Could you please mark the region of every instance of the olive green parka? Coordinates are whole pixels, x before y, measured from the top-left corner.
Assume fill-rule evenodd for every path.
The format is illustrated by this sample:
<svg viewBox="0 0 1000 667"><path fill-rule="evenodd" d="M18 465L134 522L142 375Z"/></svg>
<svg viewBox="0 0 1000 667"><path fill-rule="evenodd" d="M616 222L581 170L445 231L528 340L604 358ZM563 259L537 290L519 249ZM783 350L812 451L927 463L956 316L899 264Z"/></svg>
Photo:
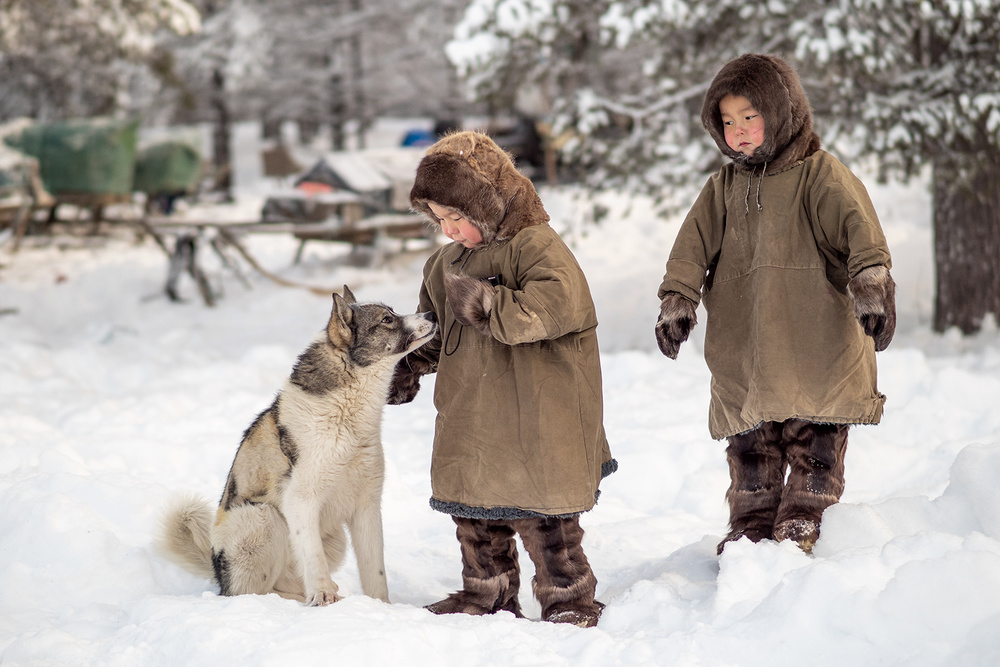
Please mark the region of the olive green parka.
<svg viewBox="0 0 1000 667"><path fill-rule="evenodd" d="M819 148L819 139L812 130L811 110L794 71L781 60L768 56L747 55L733 61L717 76L706 97L701 120L731 162L709 179L684 221L670 253L658 295L676 292L706 307L705 357L712 374L709 424L711 435L718 440L754 429L763 422L799 419L817 423L874 424L881 418L885 396L878 391L874 343L859 326L847 287L849 280L869 266L891 266L890 254L874 208L862 183L833 156ZM765 120L766 141L749 159L726 146L717 102L727 94L746 96Z"/></svg>
<svg viewBox="0 0 1000 667"><path fill-rule="evenodd" d="M471 250L455 242L438 249L425 264L418 310L437 314L440 333L414 354L436 371L434 398L437 415L431 466L432 508L468 518L509 519L541 515L570 516L593 508L601 478L615 469L603 426L603 402L596 313L586 278L569 248L547 223L548 217L529 180L516 171L508 156L485 135L466 131L438 141L421 163L411 195L412 207L437 223L427 201L458 210L480 230L484 240ZM488 318L489 335L458 322L444 291L446 273L487 280L495 286Z"/></svg>

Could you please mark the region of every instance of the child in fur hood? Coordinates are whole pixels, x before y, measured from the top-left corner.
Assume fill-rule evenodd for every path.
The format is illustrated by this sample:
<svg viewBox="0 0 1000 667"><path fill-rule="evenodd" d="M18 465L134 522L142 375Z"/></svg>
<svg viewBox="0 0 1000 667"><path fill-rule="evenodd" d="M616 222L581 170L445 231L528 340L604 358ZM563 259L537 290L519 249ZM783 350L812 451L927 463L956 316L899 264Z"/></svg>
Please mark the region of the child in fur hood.
<svg viewBox="0 0 1000 667"><path fill-rule="evenodd" d="M890 255L878 218L864 186L841 162L823 150L813 129L810 105L795 71L779 57L746 53L725 65L712 81L703 103L701 122L730 162L709 179L687 216L672 247L658 294L662 304L654 331L662 354L674 359L696 322L696 306L702 299L708 314L705 337L705 357L712 375L709 425L712 438L728 440L730 530L717 549L744 536L753 541L792 539L808 553L818 537L822 511L839 500L844 488L844 459L849 425L879 423L885 398L877 389L875 352L887 348L895 329L894 283L890 275Z"/></svg>
<svg viewBox="0 0 1000 667"><path fill-rule="evenodd" d="M463 589L427 607L434 613L492 614L503 609L521 617L518 598L519 572L514 535L518 533L536 569L533 590L542 607L542 619L588 627L597 624L603 605L594 599L596 580L583 550L579 515L595 506L600 480L616 469L604 432L602 386L594 304L585 277L568 247L547 223L549 218L530 180L518 172L509 156L482 132L461 132L446 136L430 147L419 165L410 197L411 206L439 227L453 242L436 251L425 264L419 298L420 312L434 311L440 324L436 338L398 363L388 402L405 404L416 395L421 374L437 373L433 400L438 411L431 464L432 508L453 516L461 549Z"/></svg>

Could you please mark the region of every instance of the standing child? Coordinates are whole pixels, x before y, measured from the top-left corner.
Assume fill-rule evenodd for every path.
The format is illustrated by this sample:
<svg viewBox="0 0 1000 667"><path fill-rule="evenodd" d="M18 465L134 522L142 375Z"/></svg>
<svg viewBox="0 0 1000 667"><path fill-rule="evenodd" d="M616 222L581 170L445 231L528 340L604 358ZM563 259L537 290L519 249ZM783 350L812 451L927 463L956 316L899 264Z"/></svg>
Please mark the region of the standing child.
<svg viewBox="0 0 1000 667"><path fill-rule="evenodd" d="M530 181L516 170L510 158L485 133L461 132L447 136L429 148L418 168L410 197L412 207L429 218L454 242L436 251L425 264L419 300L422 309L436 313L440 325L436 339L398 364L389 402L406 403L418 392L420 374L437 372L434 400L438 412L431 465L432 508L453 516L461 548L463 589L427 607L434 613L490 614L503 609L522 616L518 599L519 573L514 535L519 534L536 570L532 588L542 607L542 619L588 627L597 624L603 605L594 599L596 580L583 550L579 515L595 506L600 479L616 470L603 429L602 385L595 309L586 279L570 250L547 222L549 218Z"/></svg>
<svg viewBox="0 0 1000 667"><path fill-rule="evenodd" d="M709 425L712 438L728 440L730 531L717 549L746 535L751 541L792 539L809 553L817 538L824 509L839 500L844 488L844 459L849 425L879 423L885 398L877 389L875 352L887 348L895 329L894 283L889 275L890 255L876 213L863 184L841 163L822 149L813 129L810 106L795 71L783 60L770 55L745 54L726 64L713 80L703 103L701 121L730 162L709 179L687 216L672 247L658 295L662 302L655 333L662 353L674 360L696 322L695 307L702 298L708 315L704 354L712 375Z"/></svg>

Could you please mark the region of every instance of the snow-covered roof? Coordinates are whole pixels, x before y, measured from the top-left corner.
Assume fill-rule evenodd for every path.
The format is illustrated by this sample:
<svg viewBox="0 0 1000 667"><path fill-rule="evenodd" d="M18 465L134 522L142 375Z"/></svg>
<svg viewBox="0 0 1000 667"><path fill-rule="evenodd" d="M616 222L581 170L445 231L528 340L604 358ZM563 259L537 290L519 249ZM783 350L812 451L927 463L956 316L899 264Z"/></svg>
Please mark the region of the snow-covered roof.
<svg viewBox="0 0 1000 667"><path fill-rule="evenodd" d="M327 152L321 159L338 177L344 181L348 188L357 192L366 193L391 189L392 181L367 158L363 153L356 151Z"/></svg>
<svg viewBox="0 0 1000 667"><path fill-rule="evenodd" d="M349 188L358 192L370 192L398 188L402 182L412 184L418 163L424 153L423 149L403 148L395 149L382 148L363 150L327 152L321 159Z"/></svg>

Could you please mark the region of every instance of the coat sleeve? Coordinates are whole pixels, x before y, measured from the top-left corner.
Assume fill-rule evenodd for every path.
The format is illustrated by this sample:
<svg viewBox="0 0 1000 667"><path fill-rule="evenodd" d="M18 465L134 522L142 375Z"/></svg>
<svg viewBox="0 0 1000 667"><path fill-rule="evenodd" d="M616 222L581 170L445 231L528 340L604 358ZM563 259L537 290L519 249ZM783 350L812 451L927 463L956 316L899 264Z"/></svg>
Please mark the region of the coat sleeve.
<svg viewBox="0 0 1000 667"><path fill-rule="evenodd" d="M490 317L491 334L500 342L511 345L554 339L570 333L582 331L597 326L596 312L585 276L572 253L555 231L546 226L521 231L512 239L511 259L516 285L498 285Z"/></svg>
<svg viewBox="0 0 1000 667"><path fill-rule="evenodd" d="M810 191L812 201L810 214L817 220L828 243L843 257L848 277L853 278L862 270L870 266L884 266L891 269L891 259L886 240L873 204L863 183L845 166L831 156L829 163L820 173Z"/></svg>
<svg viewBox="0 0 1000 667"><path fill-rule="evenodd" d="M662 300L667 292L676 292L699 304L707 274L721 250L726 216L724 170L719 171L708 180L682 224L672 248L666 266L666 272L658 290L658 297Z"/></svg>

